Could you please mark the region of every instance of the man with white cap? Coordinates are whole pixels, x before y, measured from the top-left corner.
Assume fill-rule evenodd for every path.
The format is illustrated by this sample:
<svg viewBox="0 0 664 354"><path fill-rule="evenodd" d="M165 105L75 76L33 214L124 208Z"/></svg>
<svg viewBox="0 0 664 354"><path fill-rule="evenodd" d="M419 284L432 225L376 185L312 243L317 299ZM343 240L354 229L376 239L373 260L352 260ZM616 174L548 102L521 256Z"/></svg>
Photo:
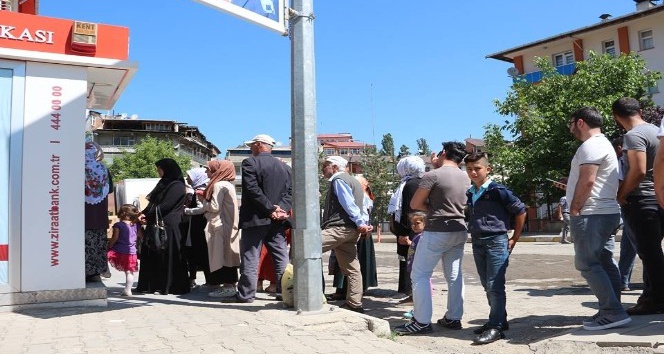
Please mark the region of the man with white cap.
<svg viewBox="0 0 664 354"><path fill-rule="evenodd" d="M324 177L329 179L330 185L325 200L323 216L321 225L322 247L323 252L334 250L340 270L348 279L346 302L342 307L356 312L363 312L362 301L362 277L357 252L356 244L361 234L372 230L366 215L362 213L360 208L363 204L364 193L362 187L356 178L345 172L347 161L339 156L330 156L325 159L322 169Z"/></svg>
<svg viewBox="0 0 664 354"><path fill-rule="evenodd" d="M264 243L274 262L277 279L277 293L281 292L280 285L282 276L289 261L285 234L286 222L292 206L292 198L291 169L288 165L271 154L272 149L275 144L275 140L267 134L261 134L244 143L251 148L252 156L242 161L242 189L241 204L239 214L239 226L243 232L240 241L241 267L237 293L234 298L226 299L232 302L248 303L254 301L258 278L258 264L262 247Z"/></svg>

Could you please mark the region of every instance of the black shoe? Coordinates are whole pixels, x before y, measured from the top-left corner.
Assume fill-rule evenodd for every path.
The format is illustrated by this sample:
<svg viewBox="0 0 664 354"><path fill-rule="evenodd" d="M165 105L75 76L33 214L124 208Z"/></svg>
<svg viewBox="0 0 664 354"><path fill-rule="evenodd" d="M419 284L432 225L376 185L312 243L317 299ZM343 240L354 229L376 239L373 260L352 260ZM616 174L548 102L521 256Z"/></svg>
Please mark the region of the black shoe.
<svg viewBox="0 0 664 354"><path fill-rule="evenodd" d="M275 301L283 301L283 298L281 294L276 294L275 297Z"/></svg>
<svg viewBox="0 0 664 354"><path fill-rule="evenodd" d="M643 315L658 314L664 313L664 303L655 302L650 298L639 298L636 305L627 309L626 311L628 315L633 316Z"/></svg>
<svg viewBox="0 0 664 354"><path fill-rule="evenodd" d="M501 330L494 328L492 328L485 331L474 339L473 344L478 345L486 344L491 343L500 339L502 339L505 337L504 334Z"/></svg>
<svg viewBox="0 0 664 354"><path fill-rule="evenodd" d="M337 301L346 300L346 296L345 294L341 294L333 293L335 294L331 294L325 295L327 301Z"/></svg>
<svg viewBox="0 0 664 354"><path fill-rule="evenodd" d="M237 294L234 296L222 298L221 297L221 302L226 303L253 303L254 301L254 299L242 299L237 296Z"/></svg>
<svg viewBox="0 0 664 354"><path fill-rule="evenodd" d="M441 326L449 329L458 330L462 329L462 325L460 321L461 320L450 320L445 317L442 317L444 318L437 320L437 324Z"/></svg>
<svg viewBox="0 0 664 354"><path fill-rule="evenodd" d="M348 304L349 303L345 303L338 307L348 310L359 313L364 313L364 309L362 306L358 307L354 307Z"/></svg>
<svg viewBox="0 0 664 354"><path fill-rule="evenodd" d="M486 323L480 327L473 330L474 333L479 335L480 334L491 328L488 324L489 323ZM509 330L509 322L506 321L504 325L503 325L501 329L502 331L506 331Z"/></svg>
<svg viewBox="0 0 664 354"><path fill-rule="evenodd" d="M425 325L418 322L414 319L410 319L412 320L408 323L394 328L394 332L398 335L404 335L425 334L432 333L433 329L431 324L427 324Z"/></svg>

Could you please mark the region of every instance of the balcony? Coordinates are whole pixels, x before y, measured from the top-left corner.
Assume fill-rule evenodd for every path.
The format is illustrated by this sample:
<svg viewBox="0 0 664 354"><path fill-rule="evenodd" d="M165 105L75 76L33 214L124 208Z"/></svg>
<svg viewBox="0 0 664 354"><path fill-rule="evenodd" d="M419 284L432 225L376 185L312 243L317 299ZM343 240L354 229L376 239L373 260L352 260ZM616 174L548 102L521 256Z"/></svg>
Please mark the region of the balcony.
<svg viewBox="0 0 664 354"><path fill-rule="evenodd" d="M532 84L541 81L543 75L542 71L537 71L528 73L521 76L525 81ZM570 64L563 65L555 68L558 73L562 75L571 75L575 73L576 67L576 63L572 63Z"/></svg>

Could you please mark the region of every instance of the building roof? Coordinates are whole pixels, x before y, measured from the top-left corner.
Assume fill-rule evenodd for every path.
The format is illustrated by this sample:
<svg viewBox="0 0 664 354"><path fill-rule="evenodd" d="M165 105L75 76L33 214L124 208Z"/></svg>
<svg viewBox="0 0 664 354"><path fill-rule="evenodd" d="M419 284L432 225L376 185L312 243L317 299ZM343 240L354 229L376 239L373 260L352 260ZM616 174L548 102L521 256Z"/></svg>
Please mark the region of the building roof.
<svg viewBox="0 0 664 354"><path fill-rule="evenodd" d="M317 137L318 139L335 138L352 138L352 135L349 133L338 133L334 134L318 134Z"/></svg>
<svg viewBox="0 0 664 354"><path fill-rule="evenodd" d="M635 12L625 15L602 21L598 23L567 32L512 48L491 54L490 54L485 57L504 61L512 63L514 60L506 55L544 44L567 38L572 38L573 36L597 30L603 28L627 22L636 19L652 15L664 11L664 4L660 4L648 9Z"/></svg>
<svg viewBox="0 0 664 354"><path fill-rule="evenodd" d="M466 142L473 145L474 146L478 146L482 147L485 146L485 142L483 139L473 138L466 138L465 141Z"/></svg>
<svg viewBox="0 0 664 354"><path fill-rule="evenodd" d="M345 141L343 142L326 142L323 144L323 148L329 147L338 148L362 148L368 146L372 146L369 144L361 142L349 141Z"/></svg>

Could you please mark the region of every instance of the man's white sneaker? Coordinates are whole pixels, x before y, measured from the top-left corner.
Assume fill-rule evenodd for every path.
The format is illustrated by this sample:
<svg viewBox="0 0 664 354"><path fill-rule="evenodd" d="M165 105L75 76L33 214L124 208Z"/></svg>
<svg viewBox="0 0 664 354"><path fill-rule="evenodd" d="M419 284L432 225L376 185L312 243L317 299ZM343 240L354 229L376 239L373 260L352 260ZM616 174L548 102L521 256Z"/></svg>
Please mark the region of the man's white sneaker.
<svg viewBox="0 0 664 354"><path fill-rule="evenodd" d="M584 324L583 329L591 331L598 330L603 330L621 326L626 324L630 322L631 318L628 316L619 320L612 320L605 316L599 316L596 320L589 324Z"/></svg>

